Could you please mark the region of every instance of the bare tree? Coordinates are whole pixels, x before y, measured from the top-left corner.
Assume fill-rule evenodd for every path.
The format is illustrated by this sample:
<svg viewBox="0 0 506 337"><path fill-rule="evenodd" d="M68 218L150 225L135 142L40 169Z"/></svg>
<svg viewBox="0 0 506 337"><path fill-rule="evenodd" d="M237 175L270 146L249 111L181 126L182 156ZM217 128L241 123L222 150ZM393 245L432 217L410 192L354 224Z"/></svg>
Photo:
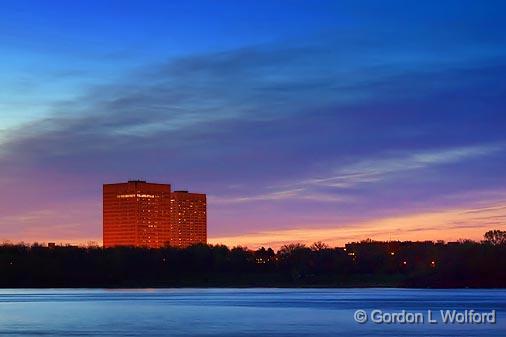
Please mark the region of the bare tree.
<svg viewBox="0 0 506 337"><path fill-rule="evenodd" d="M501 245L506 244L506 231L496 230L490 230L484 234L485 242L489 243L493 245Z"/></svg>
<svg viewBox="0 0 506 337"><path fill-rule="evenodd" d="M318 241L314 243L310 246L310 248L312 251L322 251L330 248L329 247L326 243L325 243L321 241Z"/></svg>

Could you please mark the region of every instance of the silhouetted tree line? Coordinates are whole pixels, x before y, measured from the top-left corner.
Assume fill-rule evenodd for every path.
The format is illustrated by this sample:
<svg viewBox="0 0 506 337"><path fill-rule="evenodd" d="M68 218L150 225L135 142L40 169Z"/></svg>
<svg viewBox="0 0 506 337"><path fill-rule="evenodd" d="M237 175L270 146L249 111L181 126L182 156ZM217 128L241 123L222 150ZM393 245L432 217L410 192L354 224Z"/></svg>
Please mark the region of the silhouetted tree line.
<svg viewBox="0 0 506 337"><path fill-rule="evenodd" d="M464 241L447 243L441 242L381 242L369 240L347 244L345 248L332 248L321 242L308 246L297 244L284 245L277 253L270 249L249 250L241 247L229 248L222 245L197 245L182 249L173 248L147 249L124 247L105 249L98 247L45 246L34 244L30 246L6 244L0 246L0 287L229 287L269 286L290 287L345 287L380 286L403 287L506 287L506 231L489 231L482 242Z"/></svg>

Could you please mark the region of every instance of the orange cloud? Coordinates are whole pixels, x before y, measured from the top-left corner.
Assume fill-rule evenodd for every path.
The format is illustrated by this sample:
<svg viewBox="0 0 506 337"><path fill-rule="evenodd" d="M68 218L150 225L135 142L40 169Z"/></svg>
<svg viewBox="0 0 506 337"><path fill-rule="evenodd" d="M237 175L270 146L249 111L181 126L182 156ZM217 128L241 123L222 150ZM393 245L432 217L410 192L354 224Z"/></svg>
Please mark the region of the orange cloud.
<svg viewBox="0 0 506 337"><path fill-rule="evenodd" d="M230 246L246 246L250 248L257 248L262 246L278 248L284 244L292 242L298 242L310 244L316 241L322 241L334 246L341 246L348 242L370 238L376 240L411 240L415 241L432 240L439 240L452 241L460 239L467 239L480 240L485 232L492 228L506 228L506 201L481 207L460 208L390 217L363 222L344 225L337 227L322 226L318 228L303 228L257 232L237 235L210 238L209 242L215 244L221 243Z"/></svg>

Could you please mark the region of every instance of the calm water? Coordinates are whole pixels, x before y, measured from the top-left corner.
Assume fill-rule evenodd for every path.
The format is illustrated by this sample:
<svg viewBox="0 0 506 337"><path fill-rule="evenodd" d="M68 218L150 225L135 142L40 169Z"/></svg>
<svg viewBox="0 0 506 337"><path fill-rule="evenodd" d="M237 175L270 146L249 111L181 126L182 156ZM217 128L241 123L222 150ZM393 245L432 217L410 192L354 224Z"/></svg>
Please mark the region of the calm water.
<svg viewBox="0 0 506 337"><path fill-rule="evenodd" d="M506 290L426 290L370 289L211 289L123 290L0 290L0 336L341 336L506 336ZM354 321L353 314L358 309L371 310L378 309L388 312L404 310L426 313L428 309L436 310L447 309L489 311L493 309L497 310L496 325L458 324L380 325L372 323L360 325Z"/></svg>

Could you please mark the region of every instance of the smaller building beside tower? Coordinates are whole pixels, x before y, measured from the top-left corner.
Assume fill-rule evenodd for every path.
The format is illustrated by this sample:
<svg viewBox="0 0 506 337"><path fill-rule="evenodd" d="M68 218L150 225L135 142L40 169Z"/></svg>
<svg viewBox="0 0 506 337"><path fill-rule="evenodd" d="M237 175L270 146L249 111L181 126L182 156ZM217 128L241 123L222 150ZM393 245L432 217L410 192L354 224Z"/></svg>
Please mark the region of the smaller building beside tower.
<svg viewBox="0 0 506 337"><path fill-rule="evenodd" d="M105 248L120 246L128 246L152 248L158 248L169 246L179 247L183 248L194 244L207 243L207 213L206 194L190 193L186 191L171 191L171 185L167 184L150 183L143 181L137 180L124 183L108 184L103 184L103 244Z"/></svg>
<svg viewBox="0 0 506 337"><path fill-rule="evenodd" d="M170 235L170 246L181 247L186 247L196 243L207 243L207 228L206 205L206 194L190 193L187 191L175 191L171 193L171 204Z"/></svg>

